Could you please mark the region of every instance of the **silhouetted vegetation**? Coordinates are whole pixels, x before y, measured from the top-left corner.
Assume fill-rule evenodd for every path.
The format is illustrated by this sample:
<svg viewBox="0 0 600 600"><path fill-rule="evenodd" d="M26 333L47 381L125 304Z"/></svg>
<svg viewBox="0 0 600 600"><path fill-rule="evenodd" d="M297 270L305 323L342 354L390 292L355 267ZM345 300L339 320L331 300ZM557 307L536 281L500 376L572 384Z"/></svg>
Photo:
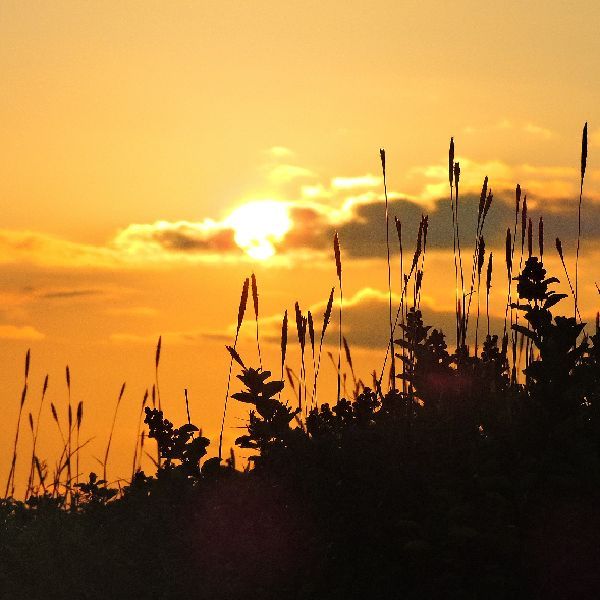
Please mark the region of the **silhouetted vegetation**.
<svg viewBox="0 0 600 600"><path fill-rule="evenodd" d="M248 424L235 444L253 454L243 470L237 469L233 452L227 461L222 458L222 430L217 458L205 459L210 442L191 421L176 428L157 403L160 341L156 352L156 386L141 404L147 430L136 443L132 480L122 488L111 487L93 472L84 483L72 483L71 459L79 449L80 412L64 438L65 450L52 482L35 451L25 500L13 497L17 440L4 500L0 508L0 589L10 598L451 598L595 598L600 592L600 322L593 327L581 321L576 288L572 293L576 314L567 317L555 313L569 297L552 290L558 279L548 275L544 266L543 221L539 225L538 256L533 252L533 227L517 186L514 229L508 231L506 247L507 298L505 332L494 336L487 327L481 347L467 343L472 295L477 294L476 341L480 326L479 303L482 270L485 263L484 223L493 198L486 179L482 190L470 281L463 271L458 212L460 171L451 143L449 173L455 242L456 309L456 343L453 351L443 333L426 325L419 305L427 244L428 218L423 216L409 272L402 272L402 294L395 321L389 309L391 367L374 373L369 386L355 376L349 346L342 334L342 268L340 242L336 234L334 252L340 299L336 402L318 402L317 383L324 335L331 319L334 291L327 302L319 343L310 311L305 317L296 303L296 325L302 361L297 387L285 389L283 379L288 341L287 310L284 317L281 341L281 380L265 369L247 366L236 347L249 293L249 278L244 282L234 343L227 347L231 361L223 421L229 397L249 406ZM146 437L157 443L156 473L148 475L139 467ZM352 379L352 389L345 395L346 379L341 370L342 344ZM307 330L315 379L308 383L305 358ZM258 346L259 342L257 282L251 277ZM233 367L238 368L239 391L229 395ZM493 264L489 255L484 298L489 296ZM521 251L518 263L518 218L521 222ZM403 251L401 224L396 223L401 255ZM22 409L29 371L29 354L26 364ZM74 425L78 436L75 450L71 450Z"/></svg>

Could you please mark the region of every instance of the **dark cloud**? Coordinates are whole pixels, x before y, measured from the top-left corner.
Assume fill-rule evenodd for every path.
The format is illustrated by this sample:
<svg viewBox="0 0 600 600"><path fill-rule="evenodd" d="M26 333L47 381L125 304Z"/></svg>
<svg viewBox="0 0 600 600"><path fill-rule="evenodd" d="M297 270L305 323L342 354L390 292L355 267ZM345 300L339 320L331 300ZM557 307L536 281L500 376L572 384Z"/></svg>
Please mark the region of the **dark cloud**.
<svg viewBox="0 0 600 600"><path fill-rule="evenodd" d="M365 296L353 304L344 307L343 316L343 332L350 345L371 348L380 348L384 353L389 337L389 307L387 297L383 294L375 296ZM449 347L453 347L455 340L455 316L454 312L436 310L434 307L422 306L421 310L425 324L442 331L445 335ZM503 320L493 317L490 320L491 332L502 335L503 327ZM471 344L474 340L474 334L476 319L476 307L473 305L470 318ZM480 339L486 334L485 312L480 318L480 327L479 331ZM335 320L332 324L330 336L335 337L335 332L339 331ZM396 339L402 336L399 324L396 329Z"/></svg>
<svg viewBox="0 0 600 600"><path fill-rule="evenodd" d="M323 215L312 209L294 209L293 215L294 227L282 245L286 249L309 247L316 249L330 248L334 231L338 231L344 252L348 257L365 258L385 258L387 254L386 243L385 210L382 201L359 205L351 220L338 226L331 225ZM397 217L402 223L403 249L410 255L413 251L422 214L429 214L428 249L451 250L453 246L453 232L452 211L449 199L440 199L434 203L434 209L428 211L418 204L409 200L397 198L389 201L390 227L390 238L393 252L398 252L398 241L393 218ZM577 202L571 199L530 202L528 214L534 225L534 246L537 252L539 218L543 215L546 251L553 252L555 238L560 236L566 251L574 247L577 237ZM514 192L501 192L495 196L487 217L483 234L488 248L504 248L507 227L514 230L515 216ZM459 197L459 231L464 255L471 257L475 241L479 196L472 194ZM583 204L582 236L583 242L596 243L600 240L600 204L589 202ZM517 229L517 239L520 244L521 230L521 218L519 214Z"/></svg>
<svg viewBox="0 0 600 600"><path fill-rule="evenodd" d="M83 289L81 290L68 290L45 292L39 295L39 297L47 299L65 299L83 297L99 296L104 294L104 292L100 290L92 289Z"/></svg>
<svg viewBox="0 0 600 600"><path fill-rule="evenodd" d="M234 232L230 229L216 230L209 235L200 238L194 230L181 228L183 229L157 230L152 233L149 240L159 243L165 250L179 252L199 252L208 251L223 252L240 251L234 240Z"/></svg>

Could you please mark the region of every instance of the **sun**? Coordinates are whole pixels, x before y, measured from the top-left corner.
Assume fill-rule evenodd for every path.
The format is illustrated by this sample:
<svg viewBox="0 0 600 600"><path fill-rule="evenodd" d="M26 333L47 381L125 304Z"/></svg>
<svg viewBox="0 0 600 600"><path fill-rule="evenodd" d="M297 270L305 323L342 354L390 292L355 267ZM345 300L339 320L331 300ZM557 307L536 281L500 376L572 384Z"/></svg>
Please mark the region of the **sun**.
<svg viewBox="0 0 600 600"><path fill-rule="evenodd" d="M258 200L246 203L233 211L225 221L225 224L233 229L235 242L251 258L259 260L265 260L273 256L276 252L275 244L283 239L292 226L288 208L285 203L273 200Z"/></svg>

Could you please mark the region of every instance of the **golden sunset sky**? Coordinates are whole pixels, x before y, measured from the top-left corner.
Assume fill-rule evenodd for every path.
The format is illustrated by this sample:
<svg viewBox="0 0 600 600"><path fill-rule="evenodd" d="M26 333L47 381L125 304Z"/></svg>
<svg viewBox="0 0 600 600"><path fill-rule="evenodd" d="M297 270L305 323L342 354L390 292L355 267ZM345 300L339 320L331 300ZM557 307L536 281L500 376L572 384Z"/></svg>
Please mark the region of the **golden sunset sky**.
<svg viewBox="0 0 600 600"><path fill-rule="evenodd" d="M420 213L430 214L430 240L422 303L433 324L450 324L454 305L451 214L447 181L448 142L453 135L462 172L462 220L467 257L472 251L478 194L486 174L495 194L484 236L496 259L491 311L496 323L503 318L506 289L503 242L512 218L515 184L523 186L534 222L545 216L547 267L562 280L553 240L562 237L569 269L574 269L582 126L589 121L589 155L583 206L584 221L580 278L582 313L593 320L599 302L594 282L600 280L600 3L592 1L475 2L327 1L45 2L5 0L0 8L0 204L0 378L5 419L0 445L5 455L13 440L26 349L32 349L32 377L25 410L36 418L45 373L51 382L42 415L41 453L53 467L60 437L50 414L50 401L66 417L65 365L70 365L74 400L86 403L82 437L95 437L81 454L87 468L99 468L120 384L127 381L109 467L112 478L128 474L141 398L154 379L154 349L159 335L164 336L159 383L167 415L178 424L184 420L183 388L189 388L192 417L216 445L229 361L224 345L233 339L241 283L253 270L258 277L264 364L279 373L279 329L284 309L313 309L319 329L325 301L336 281L331 238L339 230L344 268L345 329L359 373L367 381L372 369L380 369L386 344L387 277L384 210L379 148L386 148L391 214L403 222L407 252L412 255ZM257 364L253 324L244 325L239 349L248 363ZM233 404L226 431L227 446L238 436L246 410ZM336 384L332 363L323 364L323 395ZM393 288L399 292L398 251L393 246ZM28 424L23 429L20 456L31 452ZM296 347L290 349L289 365L298 372ZM337 353L333 326L330 347Z"/></svg>

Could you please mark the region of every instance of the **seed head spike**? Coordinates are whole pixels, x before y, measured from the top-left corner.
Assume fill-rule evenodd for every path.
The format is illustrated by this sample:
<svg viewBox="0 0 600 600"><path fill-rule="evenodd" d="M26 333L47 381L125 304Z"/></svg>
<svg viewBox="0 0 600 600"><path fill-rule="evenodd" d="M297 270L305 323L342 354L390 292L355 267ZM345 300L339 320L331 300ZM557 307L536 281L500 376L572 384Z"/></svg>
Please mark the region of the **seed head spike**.
<svg viewBox="0 0 600 600"><path fill-rule="evenodd" d="M583 129L582 138L581 164L581 179L583 179L585 175L587 160L587 153L588 139L587 141L588 135L587 136L588 125L586 121Z"/></svg>
<svg viewBox="0 0 600 600"><path fill-rule="evenodd" d="M240 298L240 302L238 310L237 333L240 330L242 323L247 304L249 287L249 280L247 277L244 281L242 290Z"/></svg>
<svg viewBox="0 0 600 600"><path fill-rule="evenodd" d="M451 137L449 151L449 181L451 187L453 185L454 167L454 142L453 137Z"/></svg>
<svg viewBox="0 0 600 600"><path fill-rule="evenodd" d="M512 238L510 228L507 228L505 247L505 257L507 268L508 276L510 280L512 270Z"/></svg>
<svg viewBox="0 0 600 600"><path fill-rule="evenodd" d="M339 239L338 234L339 233L335 232L334 239L334 253L336 265L337 276L339 281L341 282L342 271L341 262L341 257Z"/></svg>
<svg viewBox="0 0 600 600"><path fill-rule="evenodd" d="M254 273L251 274L252 293L254 310L256 318L258 318L259 307L258 296L257 283L256 278Z"/></svg>

